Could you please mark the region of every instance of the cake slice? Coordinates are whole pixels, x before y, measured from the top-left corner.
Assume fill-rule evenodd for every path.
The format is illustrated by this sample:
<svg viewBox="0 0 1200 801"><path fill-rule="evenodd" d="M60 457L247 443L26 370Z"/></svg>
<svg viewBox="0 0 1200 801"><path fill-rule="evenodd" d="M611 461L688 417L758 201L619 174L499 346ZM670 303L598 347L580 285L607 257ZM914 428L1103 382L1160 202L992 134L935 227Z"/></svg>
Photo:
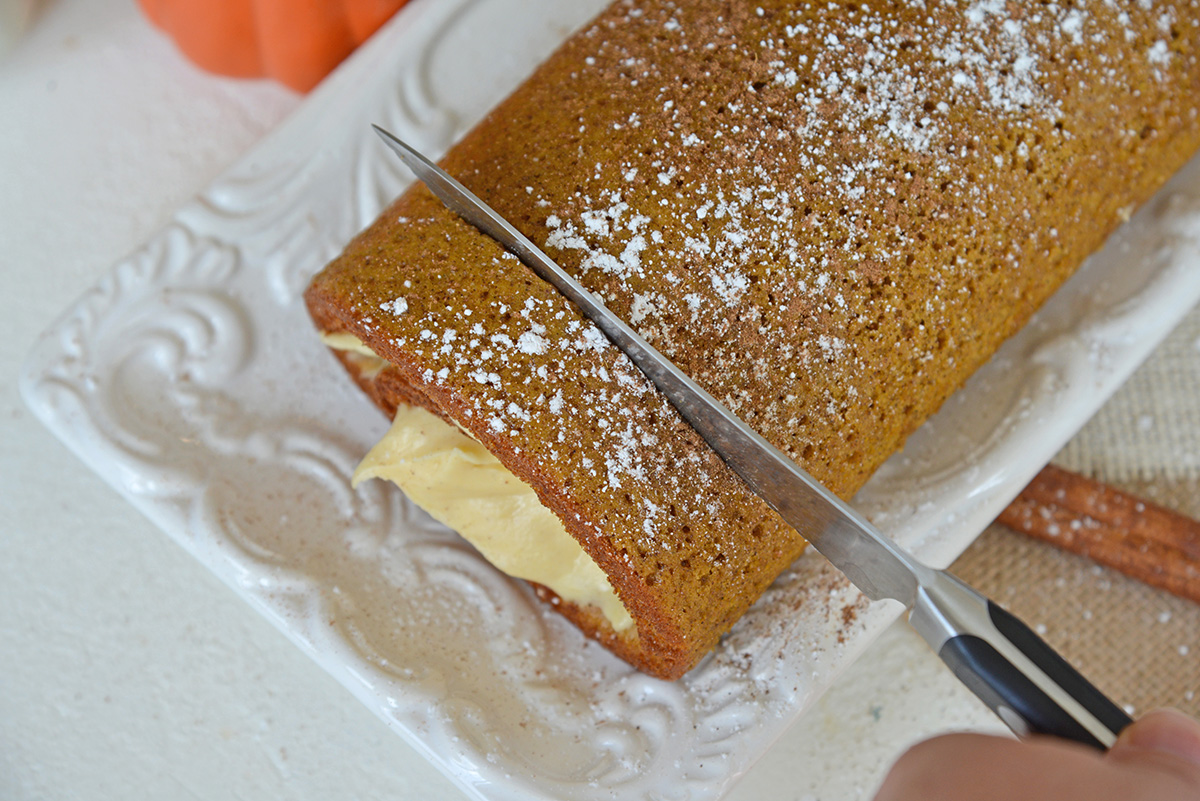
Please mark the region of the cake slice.
<svg viewBox="0 0 1200 801"><path fill-rule="evenodd" d="M615 3L570 40L448 154L441 165L526 234L686 372L839 496L850 497L885 459L1200 145L1200 29L1196 3L1100 4L1086 9L1032 2L813 5L646 1ZM417 185L402 196L311 283L305 297L315 324L365 391L395 422L388 438L367 457L360 475L390 476L503 567L534 582L540 595L616 653L650 674L674 679L696 664L803 548L805 542L729 471L621 353L552 288Z"/></svg>

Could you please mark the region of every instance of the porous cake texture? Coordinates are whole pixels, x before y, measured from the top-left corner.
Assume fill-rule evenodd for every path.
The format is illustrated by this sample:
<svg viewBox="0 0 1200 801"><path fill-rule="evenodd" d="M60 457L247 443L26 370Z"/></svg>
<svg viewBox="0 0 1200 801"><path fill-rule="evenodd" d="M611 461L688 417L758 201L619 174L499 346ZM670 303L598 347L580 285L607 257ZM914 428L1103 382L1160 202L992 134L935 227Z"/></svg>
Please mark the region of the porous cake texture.
<svg viewBox="0 0 1200 801"><path fill-rule="evenodd" d="M570 40L446 156L442 165L520 229L690 375L834 492L849 498L890 454L1200 145L1200 7L1196 0L1073 3L1026 0L829 3L620 0ZM804 541L731 473L618 350L553 289L418 186L407 192L312 282L306 300L321 331L353 333L392 365L363 385L386 411L400 402L419 404L460 425L528 483L608 575L637 626L618 636L592 609L564 608L584 630L648 673L676 678L695 664L804 547Z"/></svg>

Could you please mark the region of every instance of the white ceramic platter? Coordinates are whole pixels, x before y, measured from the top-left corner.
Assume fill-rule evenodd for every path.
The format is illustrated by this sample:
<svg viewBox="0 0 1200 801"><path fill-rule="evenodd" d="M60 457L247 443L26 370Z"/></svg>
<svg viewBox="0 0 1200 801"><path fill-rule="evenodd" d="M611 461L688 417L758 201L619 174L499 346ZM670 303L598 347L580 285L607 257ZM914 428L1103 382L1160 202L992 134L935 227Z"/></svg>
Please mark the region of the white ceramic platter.
<svg viewBox="0 0 1200 801"><path fill-rule="evenodd" d="M706 799L719 797L899 611L891 605L868 606L819 556L805 556L786 574L701 666L675 684L634 673L537 602L523 584L499 576L460 540L378 483L353 492L347 479L357 460L387 425L315 339L299 296L307 280L409 180L368 128L377 122L437 155L576 27L598 10L603 0L416 0L316 91L292 117L74 305L39 339L22 375L22 391L36 414L94 469L468 791L485 799L652 797ZM959 553L1200 297L1200 164L1195 163L1157 198L873 480L857 501L881 526L933 563L946 563Z"/></svg>

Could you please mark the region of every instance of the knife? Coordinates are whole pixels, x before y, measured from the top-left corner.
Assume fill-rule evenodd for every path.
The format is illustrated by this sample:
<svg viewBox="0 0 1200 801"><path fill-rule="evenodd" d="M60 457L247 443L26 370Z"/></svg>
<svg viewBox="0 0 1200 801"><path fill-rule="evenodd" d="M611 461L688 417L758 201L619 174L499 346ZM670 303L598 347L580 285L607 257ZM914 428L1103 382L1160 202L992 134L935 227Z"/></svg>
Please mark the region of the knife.
<svg viewBox="0 0 1200 801"><path fill-rule="evenodd" d="M448 208L505 247L570 300L630 358L743 481L872 600L895 599L910 609L908 621L960 680L1020 736L1047 734L1106 750L1132 720L1020 620L948 572L925 565L886 536L688 377L494 210L417 151L378 126L372 126L382 139Z"/></svg>

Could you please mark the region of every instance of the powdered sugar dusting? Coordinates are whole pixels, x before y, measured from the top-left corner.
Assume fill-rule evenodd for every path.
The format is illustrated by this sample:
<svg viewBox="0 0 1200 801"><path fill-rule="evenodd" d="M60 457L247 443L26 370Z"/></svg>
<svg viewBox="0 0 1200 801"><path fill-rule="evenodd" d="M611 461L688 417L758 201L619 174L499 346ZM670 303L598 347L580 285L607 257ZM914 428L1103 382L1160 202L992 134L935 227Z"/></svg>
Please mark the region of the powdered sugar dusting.
<svg viewBox="0 0 1200 801"><path fill-rule="evenodd" d="M1125 66L1086 53L1123 45L1128 30L1149 27L1165 42L1177 15L1171 9L977 0L918 3L905 12L865 5L836 14L824 7L774 3L725 11L699 5L621 3L591 32L593 51L578 65L579 96L591 97L597 84L629 104L600 136L603 158L580 156L573 186L563 191L523 180L545 247L642 334L736 411L767 430L776 443L812 468L810 444L834 431L846 441L840 460L863 461L855 442L870 438L905 392L881 395L874 384L875 340L902 342L910 360L897 386L926 381L925 370L955 346L955 321L975 313L976 274L1013 269L1056 248L1060 232L1035 226L1025 234L987 243L976 241L974 221L1008 217L1026 203L1043 204L1061 166L1041 156L1074 138L1072 94L1057 88L1064 82L1087 82L1092 91L1123 85ZM627 416L605 411L614 393L601 391L595 407L582 412L603 434L605 450L598 450L608 488L623 492L657 474L636 459L654 458ZM623 49L624 31L664 36L664 50L654 58ZM568 343L549 342L550 354L564 347L600 351L607 345L597 329L584 327ZM1165 81L1171 51L1150 42L1148 59ZM912 263L920 277L899 293L894 277ZM584 141L591 135L588 111L581 106L574 134ZM1028 197L1013 195L1013 171L1030 175ZM587 373L607 388L618 371L611 367ZM906 297L919 282L924 300L917 311Z"/></svg>
<svg viewBox="0 0 1200 801"><path fill-rule="evenodd" d="M408 308L408 304L405 298L400 297L380 304L381 309L397 317L405 313Z"/></svg>
<svg viewBox="0 0 1200 801"><path fill-rule="evenodd" d="M1004 337L1012 320L995 308L1014 296L1031 308L1129 207L1130 199L1088 197L1088 225L1074 225L1100 159L1137 158L1142 143L1171 132L1162 95L1195 71L1196 4L1056 3L978 0L846 6L619 1L571 43L551 85L536 87L529 100L547 119L499 109L488 137L475 137L459 175L667 356L832 489L848 496ZM747 543L747 530L774 544L787 536L775 518L706 450L633 366L567 304L516 264L441 224L422 229L418 222L438 214L413 200L414 252L428 253L429 275L412 269L405 313L384 321L396 353L417 362L431 396L501 456L520 450L522 463L587 508L592 535L619 541L614 558L649 567L645 581L661 580L672 564L706 565L713 576L749 575L766 549L785 562L788 550ZM1096 98L1124 115L1098 144L1080 145L1096 125ZM527 123L543 127L528 151L513 155L503 144ZM661 570L644 559L677 548ZM1132 111L1124 101L1132 85L1143 95Z"/></svg>
<svg viewBox="0 0 1200 801"><path fill-rule="evenodd" d="M530 331L521 334L516 343L517 347L522 353L530 355L540 355L546 353L549 347L549 342L543 337L537 333Z"/></svg>
<svg viewBox="0 0 1200 801"><path fill-rule="evenodd" d="M987 255L964 252L957 233L933 244L917 236L921 214L911 212L938 183L944 200L963 219L987 219L1006 214L1015 199L997 190L992 176L1007 182L1015 163L1036 174L1041 165L1029 145L1052 147L1073 137L1061 96L1046 77L1063 73L1061 54L1073 47L1107 47L1133 25L1121 3L1097 8L976 0L970 3L919 3L911 16L866 6L841 14L810 6L765 5L726 16L671 4L650 13L629 2L621 25L662 30L671 53L662 63L624 52L601 37L579 78L603 74L616 92L639 98L638 110L616 127L645 146L625 148L615 164L587 163L586 178L567 196L551 197L532 187L548 247L667 356L687 361L698 339L712 346L684 367L705 385L729 383L746 388L741 393L719 393L734 407L785 422L800 441L807 437L807 421L851 419L858 377L868 368L861 341L866 318L886 319L893 310L887 289L876 290L865 308L861 288L920 251L957 251L930 281L954 284L981 258L1011 268L1052 245L1057 231L1034 231L1030 239L987 247ZM924 363L949 344L935 332L962 310L959 298L936 296L912 345ZM781 385L767 361L747 362L750 340L767 342L795 368ZM734 93L709 99L701 88L713 73L741 69L747 78ZM778 397L804 398L826 382L846 388L800 410L778 408ZM1085 65L1077 58L1068 67L1093 82L1124 80L1116 65ZM970 131L1004 131L1008 141L998 145L964 135L964 116ZM1151 45L1149 58L1154 65L1169 58L1163 48ZM770 280L769 292L755 291L755 276ZM814 332L811 337L795 337L797 323ZM665 65L688 63L681 75Z"/></svg>

